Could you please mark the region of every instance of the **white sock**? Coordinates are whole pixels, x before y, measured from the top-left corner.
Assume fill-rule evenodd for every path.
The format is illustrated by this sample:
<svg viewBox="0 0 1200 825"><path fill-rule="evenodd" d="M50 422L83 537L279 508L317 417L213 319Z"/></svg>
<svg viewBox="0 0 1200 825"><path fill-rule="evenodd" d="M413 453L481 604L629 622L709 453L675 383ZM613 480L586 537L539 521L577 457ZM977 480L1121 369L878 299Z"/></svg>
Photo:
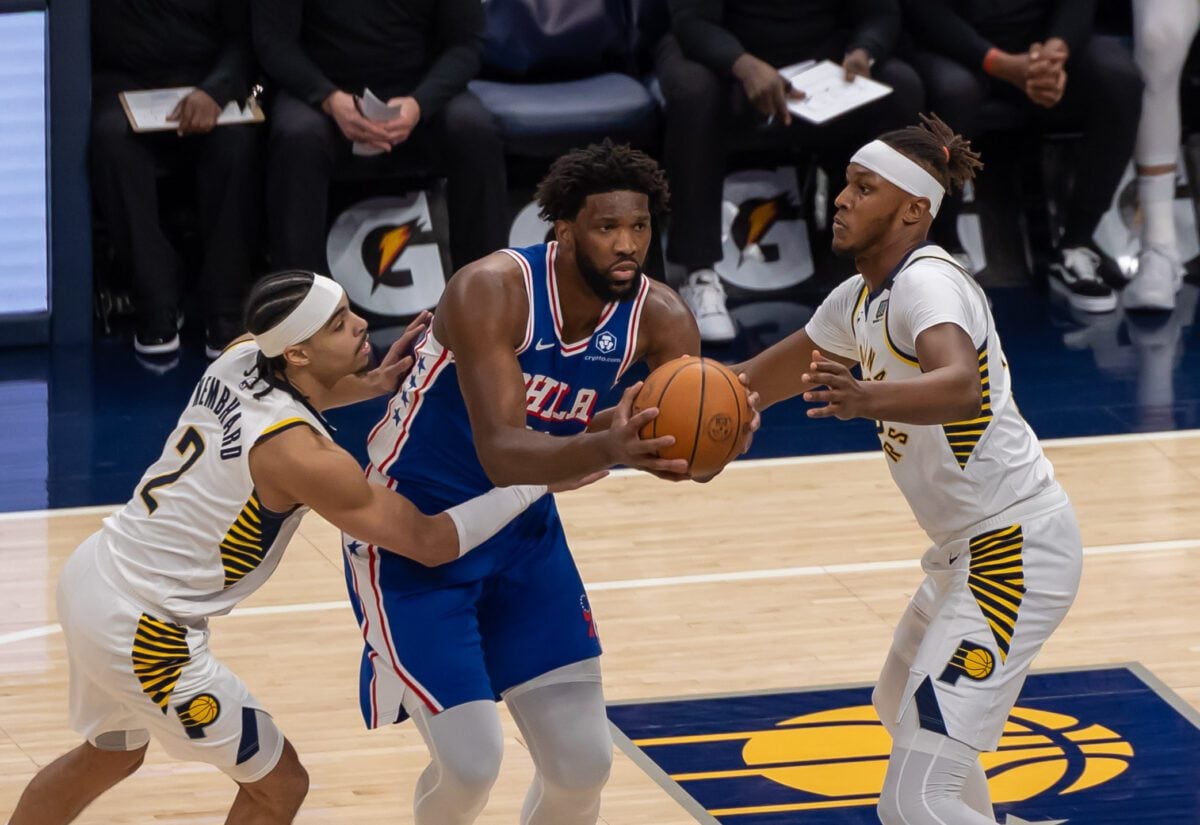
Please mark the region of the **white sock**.
<svg viewBox="0 0 1200 825"><path fill-rule="evenodd" d="M1176 242L1173 208L1175 188L1175 177L1174 172L1164 174L1148 175L1138 175L1138 195L1143 217L1142 240L1145 245L1159 245L1174 249Z"/></svg>

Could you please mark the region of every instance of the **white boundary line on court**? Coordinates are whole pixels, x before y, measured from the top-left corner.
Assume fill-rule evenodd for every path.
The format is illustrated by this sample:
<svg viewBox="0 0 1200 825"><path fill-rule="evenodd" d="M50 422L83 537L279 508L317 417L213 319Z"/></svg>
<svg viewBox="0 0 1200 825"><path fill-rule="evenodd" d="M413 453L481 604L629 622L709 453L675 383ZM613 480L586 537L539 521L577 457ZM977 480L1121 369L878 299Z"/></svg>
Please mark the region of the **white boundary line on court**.
<svg viewBox="0 0 1200 825"><path fill-rule="evenodd" d="M589 592L599 592L731 582L795 578L829 575L867 573L895 570L920 569L919 559L896 560L723 572L719 573L597 582L586 585ZM1083 552L1086 557L1196 550L1200 548L1200 538L1098 546L1085 548ZM349 610L349 600L239 608L232 611L229 616L257 616L315 612L343 609ZM22 641L50 636L60 632L61 628L57 623L18 631L0 634L0 647Z"/></svg>

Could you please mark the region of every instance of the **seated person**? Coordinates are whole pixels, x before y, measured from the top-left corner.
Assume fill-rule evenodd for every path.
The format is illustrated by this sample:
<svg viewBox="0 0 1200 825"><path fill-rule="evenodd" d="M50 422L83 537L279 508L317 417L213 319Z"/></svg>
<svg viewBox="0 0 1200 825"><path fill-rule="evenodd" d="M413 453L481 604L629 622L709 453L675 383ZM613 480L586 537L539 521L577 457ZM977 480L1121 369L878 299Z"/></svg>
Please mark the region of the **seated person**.
<svg viewBox="0 0 1200 825"><path fill-rule="evenodd" d="M901 26L898 0L671 0L672 32L657 47L655 67L667 105L664 162L673 192L667 259L688 272L680 292L696 316L704 341L728 341L736 332L725 306L725 296L714 267L722 258L721 214L726 155L730 138L760 129L757 142L814 149L835 178L840 180L851 152L879 131L912 122L924 101L918 76L911 67L890 56ZM844 66L848 75L872 76L894 88L890 95L819 126L793 117L786 107L790 89L777 69L809 59L831 59Z"/></svg>
<svg viewBox="0 0 1200 825"><path fill-rule="evenodd" d="M507 245L508 231L505 165L501 136L490 114L466 86L480 69L484 15L478 0L254 0L253 39L261 64L275 88L269 115L267 202L272 264L277 267L324 271L328 189L334 173L358 165L378 163L378 159L353 156L352 142L393 155L387 161L408 171L439 171L447 177L451 261L456 269ZM367 90L400 111L383 123L365 118L355 100Z"/></svg>
<svg viewBox="0 0 1200 825"><path fill-rule="evenodd" d="M1049 273L1051 285L1081 311L1106 312L1116 308L1116 295L1102 274L1108 268L1109 281L1120 278L1091 239L1114 194L1133 152L1141 104L1142 82L1129 52L1114 38L1093 34L1096 0L1000 0L986 4L956 0L906 0L905 11L919 51L913 58L927 89L930 106L955 130L972 139L980 134L982 104L991 97L1009 101L1036 125L1083 130L1078 150L1079 168L1064 215L1064 232ZM939 238L952 247L957 242Z"/></svg>
<svg viewBox="0 0 1200 825"><path fill-rule="evenodd" d="M136 314L135 349L142 354L161 355L178 351L179 304L184 263L160 226L157 179L162 168L185 169L195 177L196 202L203 248L200 270L209 355L214 358L240 331L240 302L250 285L258 206L255 168L258 131L254 125L215 126L224 105L247 98L252 76L248 11L238 0L93 0L91 10L93 75L91 139L91 185L120 265L129 268ZM125 90L196 86L170 116L179 126L175 132L134 133L117 95Z"/></svg>

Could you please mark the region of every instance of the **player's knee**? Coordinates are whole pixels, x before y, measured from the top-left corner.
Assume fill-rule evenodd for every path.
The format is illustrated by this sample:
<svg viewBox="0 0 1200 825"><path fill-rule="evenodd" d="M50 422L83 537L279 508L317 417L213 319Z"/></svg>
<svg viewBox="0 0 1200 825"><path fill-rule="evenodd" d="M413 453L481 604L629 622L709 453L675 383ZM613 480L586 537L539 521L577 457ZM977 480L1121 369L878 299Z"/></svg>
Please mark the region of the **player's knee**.
<svg viewBox="0 0 1200 825"><path fill-rule="evenodd" d="M478 747L467 757L441 761L439 765L441 772L441 781L454 786L456 794L467 799L486 799L499 775L502 755L502 745L480 742Z"/></svg>
<svg viewBox="0 0 1200 825"><path fill-rule="evenodd" d="M605 736L582 740L565 752L551 766L540 766L543 782L555 790L569 795L592 798L599 794L608 781L611 771L613 759L611 737Z"/></svg>

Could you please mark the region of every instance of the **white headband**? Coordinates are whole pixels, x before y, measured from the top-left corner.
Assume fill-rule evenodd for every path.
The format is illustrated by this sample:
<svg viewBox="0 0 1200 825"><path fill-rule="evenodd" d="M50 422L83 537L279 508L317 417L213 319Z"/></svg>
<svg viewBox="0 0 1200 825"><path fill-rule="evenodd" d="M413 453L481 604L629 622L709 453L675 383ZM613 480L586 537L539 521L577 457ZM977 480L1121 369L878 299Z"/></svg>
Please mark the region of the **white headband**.
<svg viewBox="0 0 1200 825"><path fill-rule="evenodd" d="M306 340L320 330L330 319L338 307L344 294L343 288L332 278L316 275L308 293L292 312L277 324L264 332L254 336L255 342L265 356L274 357L281 355L286 347Z"/></svg>
<svg viewBox="0 0 1200 825"><path fill-rule="evenodd" d="M914 161L887 144L879 140L874 140L858 150L850 161L871 170L908 193L929 200L931 217L937 214L946 189L928 172Z"/></svg>

